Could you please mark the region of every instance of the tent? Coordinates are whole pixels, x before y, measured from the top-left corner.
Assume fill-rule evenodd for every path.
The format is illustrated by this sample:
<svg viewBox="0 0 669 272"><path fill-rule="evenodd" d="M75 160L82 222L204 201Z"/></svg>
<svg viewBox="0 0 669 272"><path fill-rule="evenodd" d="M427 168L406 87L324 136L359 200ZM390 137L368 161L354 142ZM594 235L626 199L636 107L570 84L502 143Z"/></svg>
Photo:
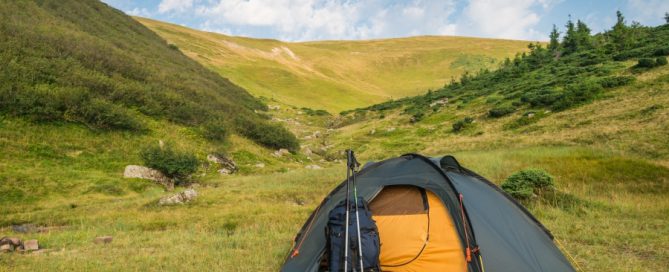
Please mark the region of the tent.
<svg viewBox="0 0 669 272"><path fill-rule="evenodd" d="M472 271L503 272L542 271L576 271L554 243L552 234L521 205L491 182L460 165L452 156L429 158L416 154L408 154L399 157L367 164L357 174L357 193L366 200L377 224L381 245L380 262L382 271ZM295 238L295 242L282 267L281 271L324 271L325 266L323 262L326 249L326 238L324 231L328 218L328 212L339 202L345 198L346 191L344 181L327 196L311 215Z"/></svg>

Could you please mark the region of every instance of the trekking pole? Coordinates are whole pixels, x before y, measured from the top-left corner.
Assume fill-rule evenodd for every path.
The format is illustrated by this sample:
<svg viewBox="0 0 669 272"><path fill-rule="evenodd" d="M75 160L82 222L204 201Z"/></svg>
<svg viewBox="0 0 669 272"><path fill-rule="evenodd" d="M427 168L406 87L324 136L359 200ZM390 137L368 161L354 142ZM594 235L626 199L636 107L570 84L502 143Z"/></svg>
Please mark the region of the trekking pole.
<svg viewBox="0 0 669 272"><path fill-rule="evenodd" d="M347 267L348 269L348 260L349 240L349 208L350 198L349 200L350 192L349 185L350 181L350 177L351 173L350 172L351 168L347 165L347 169L346 190L346 198L345 227L345 239L344 266L344 272L348 272ZM350 159L348 155L349 150L347 150L347 163L350 164Z"/></svg>
<svg viewBox="0 0 669 272"><path fill-rule="evenodd" d="M352 173L352 177L353 187L355 206L356 226L358 246L358 254L360 265L360 271L363 272L364 268L362 251L361 240L360 226L359 217L359 212L357 191L356 180L355 170L359 164L355 158L354 154L352 150L348 150L348 154L349 168Z"/></svg>

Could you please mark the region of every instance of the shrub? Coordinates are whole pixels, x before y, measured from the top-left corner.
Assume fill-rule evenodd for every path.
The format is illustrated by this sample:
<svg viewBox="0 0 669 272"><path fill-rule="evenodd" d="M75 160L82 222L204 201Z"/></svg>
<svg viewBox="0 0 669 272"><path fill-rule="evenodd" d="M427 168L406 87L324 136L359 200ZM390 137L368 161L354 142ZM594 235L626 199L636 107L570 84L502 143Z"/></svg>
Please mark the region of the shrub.
<svg viewBox="0 0 669 272"><path fill-rule="evenodd" d="M262 120L252 119L245 117L240 117L235 120L236 126L239 133L264 146L277 149L284 148L296 153L299 149L299 142L295 136L295 135L279 124L272 124Z"/></svg>
<svg viewBox="0 0 669 272"><path fill-rule="evenodd" d="M650 58L641 58L640 60L639 58L637 65L634 67L643 68L651 68L655 67L656 63L655 60L654 60Z"/></svg>
<svg viewBox="0 0 669 272"><path fill-rule="evenodd" d="M144 129L144 126L124 109L118 106L101 99L92 99L92 100L79 106L78 112L79 116L83 123L96 128L105 129L118 129L139 131Z"/></svg>
<svg viewBox="0 0 669 272"><path fill-rule="evenodd" d="M634 77L630 76L613 76L609 77L601 78L600 82L601 86L605 88L612 88L626 85L634 81L635 79Z"/></svg>
<svg viewBox="0 0 669 272"><path fill-rule="evenodd" d="M453 130L453 132L458 132L469 126L474 120L473 118L469 117L465 117L464 119L456 121L452 126Z"/></svg>
<svg viewBox="0 0 669 272"><path fill-rule="evenodd" d="M150 145L141 151L140 155L146 166L160 171L167 176L174 179L178 183L185 181L192 174L197 170L199 162L195 156L191 153L179 151L175 150L171 145L168 144L163 147L156 145Z"/></svg>
<svg viewBox="0 0 669 272"><path fill-rule="evenodd" d="M536 169L530 168L515 173L510 176L501 184L501 188L515 198L521 200L532 198L534 196L540 195L545 191L553 190L554 186L553 177L545 171L541 169Z"/></svg>
<svg viewBox="0 0 669 272"><path fill-rule="evenodd" d="M202 129L202 133L205 138L209 140L214 141L222 142L226 140L229 134L228 127L227 129L228 124L221 119L215 119L207 121L203 124Z"/></svg>
<svg viewBox="0 0 669 272"><path fill-rule="evenodd" d="M656 59L656 66L660 66L667 65L668 62L666 57L659 57L657 58Z"/></svg>
<svg viewBox="0 0 669 272"><path fill-rule="evenodd" d="M515 108L511 106L500 106L502 107L497 107L490 110L489 112L489 116L493 118L497 118L502 117L509 114L514 112L515 110Z"/></svg>

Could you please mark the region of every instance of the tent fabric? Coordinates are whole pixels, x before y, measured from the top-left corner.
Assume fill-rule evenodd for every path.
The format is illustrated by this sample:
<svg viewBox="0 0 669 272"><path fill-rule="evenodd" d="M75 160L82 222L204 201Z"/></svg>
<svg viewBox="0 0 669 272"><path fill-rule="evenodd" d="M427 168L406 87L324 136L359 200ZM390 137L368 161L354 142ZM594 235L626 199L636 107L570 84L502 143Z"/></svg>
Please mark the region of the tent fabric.
<svg viewBox="0 0 669 272"><path fill-rule="evenodd" d="M371 202L370 207L377 225L381 242L381 253L379 258L382 271L442 271L463 272L467 270L460 239L453 223L442 201L432 192L426 192L429 209L425 209L420 189L414 186L391 186L383 189L379 195ZM391 206L407 207L412 209L414 213L377 214L378 210L385 211L392 210ZM404 202L401 196L406 196L410 201Z"/></svg>
<svg viewBox="0 0 669 272"><path fill-rule="evenodd" d="M478 246L483 265L488 272L535 271L575 271L553 242L550 233L530 214L493 184L472 172L463 168L454 160L445 167L441 167L440 158L431 159L415 154L409 154L379 162L368 164L357 174L357 194L369 202L374 202L374 198L380 195L383 189L398 185L409 185L418 187L430 192L430 208L437 210L432 206L435 199L441 202L443 218L451 220L452 228L446 220L438 224L431 221L430 239L428 245L434 242L432 236L436 233L451 233L456 239L447 244L454 245L459 244L460 258L448 259L441 257L433 261L446 263L464 258L466 245ZM311 215L295 238L295 242L280 271L319 271L320 263L325 252L326 241L324 233L328 212L339 202L345 198L345 183L343 182L326 196L316 211ZM425 214L406 214L401 216L413 216L417 217L405 229L412 233L413 240L419 241L421 233L425 235ZM471 262L465 262L467 272L483 271L476 251ZM415 200L401 208L386 210L387 214L398 213L411 213L416 207ZM412 271L465 271L436 268L429 269L418 268ZM464 197L464 210L460 209L459 197L461 193ZM386 245L395 241L385 240ZM382 220L378 220L380 224L387 224ZM385 239L381 233L382 245ZM436 229L446 226L442 231Z"/></svg>

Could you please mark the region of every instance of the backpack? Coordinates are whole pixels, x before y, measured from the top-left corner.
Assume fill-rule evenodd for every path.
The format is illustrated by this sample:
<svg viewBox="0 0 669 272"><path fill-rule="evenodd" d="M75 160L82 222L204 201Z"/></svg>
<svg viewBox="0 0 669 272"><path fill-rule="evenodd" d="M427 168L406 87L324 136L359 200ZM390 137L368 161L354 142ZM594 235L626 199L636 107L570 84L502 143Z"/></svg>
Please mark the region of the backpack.
<svg viewBox="0 0 669 272"><path fill-rule="evenodd" d="M327 253L328 267L330 272L342 272L344 268L346 205L345 200L336 205L329 213L329 218L326 229L327 245ZM362 198L358 196L358 211L360 222L360 233L364 271L380 271L379 261L380 245L377 226L372 218L372 214L368 207L367 202ZM355 203L350 200L349 215L349 246L347 271L343 272L359 271L360 264L358 246L358 240L355 213Z"/></svg>

